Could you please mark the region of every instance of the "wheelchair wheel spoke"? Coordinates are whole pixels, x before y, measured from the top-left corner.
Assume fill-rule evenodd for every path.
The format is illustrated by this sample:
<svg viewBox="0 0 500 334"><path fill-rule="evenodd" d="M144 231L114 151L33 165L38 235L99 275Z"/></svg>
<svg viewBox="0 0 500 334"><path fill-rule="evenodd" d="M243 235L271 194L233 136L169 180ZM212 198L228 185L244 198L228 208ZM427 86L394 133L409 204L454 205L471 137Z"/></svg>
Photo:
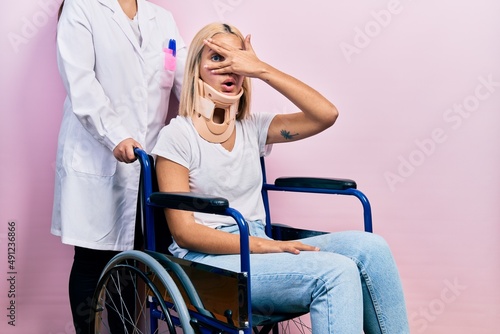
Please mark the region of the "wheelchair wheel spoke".
<svg viewBox="0 0 500 334"><path fill-rule="evenodd" d="M301 318L303 317L298 317L293 319L279 323L279 332L282 333L290 333L311 334L312 332L312 328Z"/></svg>
<svg viewBox="0 0 500 334"><path fill-rule="evenodd" d="M135 262L126 261L121 264L111 269L103 279L98 288L99 292L96 292L93 320L93 333L106 334L163 334L175 332L168 324L151 316L151 311L155 311L158 314L164 314L163 318L169 320L168 309L158 291L154 286L153 281L138 268ZM157 329L153 332L151 328L152 323L158 322ZM150 300L157 301L151 304Z"/></svg>

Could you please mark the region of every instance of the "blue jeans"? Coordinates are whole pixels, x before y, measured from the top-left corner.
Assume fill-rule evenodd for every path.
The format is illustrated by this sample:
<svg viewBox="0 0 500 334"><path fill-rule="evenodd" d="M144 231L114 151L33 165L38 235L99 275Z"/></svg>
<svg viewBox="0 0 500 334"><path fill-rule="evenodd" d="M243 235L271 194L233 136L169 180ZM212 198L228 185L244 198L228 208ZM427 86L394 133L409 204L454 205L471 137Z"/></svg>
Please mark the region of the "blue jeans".
<svg viewBox="0 0 500 334"><path fill-rule="evenodd" d="M302 239L303 243L319 247L319 252L303 251L297 255L285 253L251 254L251 285L253 310L264 314L279 313L310 312L313 334L331 333L350 334L371 333L402 334L409 333L409 329L403 292L397 268L387 243L379 235L359 231L347 231L328 234ZM184 258L233 271L239 271L240 267L239 255L212 255L194 252L189 252ZM258 222L251 222L249 226L251 235L267 238L263 225ZM220 229L230 233L239 233L238 227L234 225Z"/></svg>

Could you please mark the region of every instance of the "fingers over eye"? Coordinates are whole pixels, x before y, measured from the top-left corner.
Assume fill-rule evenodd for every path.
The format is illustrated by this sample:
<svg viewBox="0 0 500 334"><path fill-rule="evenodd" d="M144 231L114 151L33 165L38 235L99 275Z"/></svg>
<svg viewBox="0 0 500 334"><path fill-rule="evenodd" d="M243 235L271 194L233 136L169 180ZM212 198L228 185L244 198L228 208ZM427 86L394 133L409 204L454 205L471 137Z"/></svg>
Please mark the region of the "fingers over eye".
<svg viewBox="0 0 500 334"><path fill-rule="evenodd" d="M215 43L214 42L212 39L205 39L204 42L204 44L210 47L211 49L216 50L220 49L220 45Z"/></svg>

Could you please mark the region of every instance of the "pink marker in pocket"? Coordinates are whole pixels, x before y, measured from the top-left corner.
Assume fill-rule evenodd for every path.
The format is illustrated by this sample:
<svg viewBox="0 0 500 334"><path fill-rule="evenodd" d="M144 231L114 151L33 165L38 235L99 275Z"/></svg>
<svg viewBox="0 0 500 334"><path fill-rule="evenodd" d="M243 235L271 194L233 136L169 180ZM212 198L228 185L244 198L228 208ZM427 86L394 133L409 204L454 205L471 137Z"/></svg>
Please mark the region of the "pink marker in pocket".
<svg viewBox="0 0 500 334"><path fill-rule="evenodd" d="M169 70L171 71L175 70L176 66L176 43L175 39L170 39L169 42L168 48L164 48L163 50L165 53L165 60L164 64L165 70Z"/></svg>

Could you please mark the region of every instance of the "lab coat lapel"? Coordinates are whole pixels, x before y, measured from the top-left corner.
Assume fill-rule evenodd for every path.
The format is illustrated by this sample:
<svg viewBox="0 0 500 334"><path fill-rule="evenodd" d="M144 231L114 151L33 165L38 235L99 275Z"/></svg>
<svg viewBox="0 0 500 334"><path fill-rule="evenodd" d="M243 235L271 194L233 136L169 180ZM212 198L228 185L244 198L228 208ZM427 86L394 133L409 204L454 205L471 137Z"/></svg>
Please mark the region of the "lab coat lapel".
<svg viewBox="0 0 500 334"><path fill-rule="evenodd" d="M142 60L144 60L139 43L136 36L133 32L127 17L124 13L119 4L117 0L98 0L101 4L109 8L113 11L113 19L117 24L131 43L135 50Z"/></svg>
<svg viewBox="0 0 500 334"><path fill-rule="evenodd" d="M141 30L142 42L142 49L144 50L148 45L151 36L152 26L152 21L156 18L156 13L154 9L150 6L146 6L145 0L137 0L138 10L139 15L138 20L139 18L139 25Z"/></svg>

